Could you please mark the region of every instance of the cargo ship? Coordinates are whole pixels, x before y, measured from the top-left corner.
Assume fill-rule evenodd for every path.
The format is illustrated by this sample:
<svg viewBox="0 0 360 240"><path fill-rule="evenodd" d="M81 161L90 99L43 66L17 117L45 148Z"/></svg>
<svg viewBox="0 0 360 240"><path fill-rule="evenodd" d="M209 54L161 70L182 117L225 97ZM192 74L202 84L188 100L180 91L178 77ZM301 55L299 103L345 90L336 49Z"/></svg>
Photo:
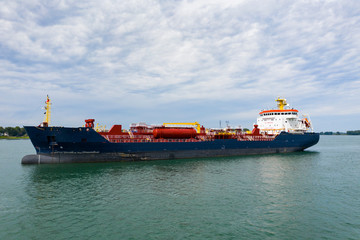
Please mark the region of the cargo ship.
<svg viewBox="0 0 360 240"><path fill-rule="evenodd" d="M206 128L197 122L177 123L165 123L157 125L149 125L145 123L131 124L129 130L122 129L122 125L113 125L109 131L95 123L95 119L86 119L83 127L74 127L50 126L50 117L51 101L47 96L45 118L39 126L24 126L37 154L25 155L22 160L22 164L63 163L96 162L139 161L169 159L178 159L233 156L263 154L283 153L301 151L314 145L319 141L319 134L314 132L308 115L299 118L299 111L289 107L285 98L276 98L277 109L261 110L252 131L245 131L240 127Z"/></svg>

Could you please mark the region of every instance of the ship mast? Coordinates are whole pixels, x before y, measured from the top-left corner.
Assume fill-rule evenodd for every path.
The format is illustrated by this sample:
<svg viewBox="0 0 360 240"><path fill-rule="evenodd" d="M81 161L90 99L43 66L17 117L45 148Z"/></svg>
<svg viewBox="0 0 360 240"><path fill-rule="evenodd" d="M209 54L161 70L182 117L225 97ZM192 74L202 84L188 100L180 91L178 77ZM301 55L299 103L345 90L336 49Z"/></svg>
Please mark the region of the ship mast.
<svg viewBox="0 0 360 240"><path fill-rule="evenodd" d="M279 110L284 110L284 107L287 106L288 106L288 105L285 98L281 98L279 96L276 100L278 107Z"/></svg>
<svg viewBox="0 0 360 240"><path fill-rule="evenodd" d="M47 94L47 99L45 103L46 103L45 107L44 107L46 111L44 114L45 114L43 124L44 127L48 127L50 123L51 109L51 102L49 97Z"/></svg>

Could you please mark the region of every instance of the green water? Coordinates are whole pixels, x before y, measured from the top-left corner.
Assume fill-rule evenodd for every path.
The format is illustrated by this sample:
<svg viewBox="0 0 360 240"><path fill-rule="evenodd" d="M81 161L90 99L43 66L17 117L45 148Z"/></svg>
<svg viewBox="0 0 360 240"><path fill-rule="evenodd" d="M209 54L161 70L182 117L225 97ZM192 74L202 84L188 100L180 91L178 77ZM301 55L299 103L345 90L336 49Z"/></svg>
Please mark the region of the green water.
<svg viewBox="0 0 360 240"><path fill-rule="evenodd" d="M126 163L43 165L24 166L19 163L24 155L34 153L30 140L0 140L0 239L255 239L360 239L360 136L322 136L319 143L305 152L298 153L224 158L162 161Z"/></svg>

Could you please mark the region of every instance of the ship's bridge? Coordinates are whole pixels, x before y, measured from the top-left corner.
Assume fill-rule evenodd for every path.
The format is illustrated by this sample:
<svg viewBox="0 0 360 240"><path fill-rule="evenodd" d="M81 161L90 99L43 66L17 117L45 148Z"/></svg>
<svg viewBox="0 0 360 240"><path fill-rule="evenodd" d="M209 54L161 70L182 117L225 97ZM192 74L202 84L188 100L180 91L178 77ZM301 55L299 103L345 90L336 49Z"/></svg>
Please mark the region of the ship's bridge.
<svg viewBox="0 0 360 240"><path fill-rule="evenodd" d="M279 109L263 110L259 112L259 116L257 119L257 125L259 126L260 132L264 133L273 134L277 134L283 131L290 132L305 132L310 128L311 124L309 118L300 119L298 110L292 108L288 108L288 105L285 98L280 98L276 99L277 103Z"/></svg>
<svg viewBox="0 0 360 240"><path fill-rule="evenodd" d="M286 109L282 110L265 110L260 112L259 115L262 116L266 116L283 115L293 115L297 116L298 114L298 110L294 109Z"/></svg>

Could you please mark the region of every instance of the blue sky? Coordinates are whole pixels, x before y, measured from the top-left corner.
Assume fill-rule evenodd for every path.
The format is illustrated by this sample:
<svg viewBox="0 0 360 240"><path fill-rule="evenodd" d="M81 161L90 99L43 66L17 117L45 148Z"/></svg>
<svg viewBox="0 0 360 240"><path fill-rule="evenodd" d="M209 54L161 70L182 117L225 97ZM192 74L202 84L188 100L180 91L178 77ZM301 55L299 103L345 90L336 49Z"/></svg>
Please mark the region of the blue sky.
<svg viewBox="0 0 360 240"><path fill-rule="evenodd" d="M37 125L43 120L43 105L48 93L53 100L51 125L81 126L85 118L95 118L97 122L108 127L114 124L123 124L126 128L133 122L159 123L168 122L198 121L208 127L218 127L221 119L223 126L226 120L233 126L252 127L260 110L275 107L275 97L282 96L288 99L290 106L310 115L316 131L342 131L360 129L360 0L331 1L253 0L226 1L216 0L178 1L167 0L151 1L132 0L72 1L60 0L26 1L2 0L0 4L0 126Z"/></svg>

